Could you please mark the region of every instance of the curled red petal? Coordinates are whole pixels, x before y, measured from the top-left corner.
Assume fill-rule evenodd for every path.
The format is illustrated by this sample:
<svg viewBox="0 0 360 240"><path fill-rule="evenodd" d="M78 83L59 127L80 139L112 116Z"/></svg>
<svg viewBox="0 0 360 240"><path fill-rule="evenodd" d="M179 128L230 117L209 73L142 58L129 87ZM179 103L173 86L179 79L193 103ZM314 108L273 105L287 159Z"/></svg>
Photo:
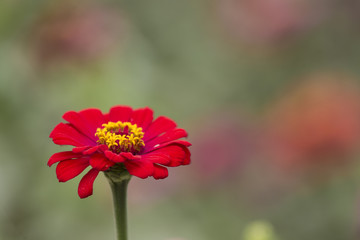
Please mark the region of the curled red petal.
<svg viewBox="0 0 360 240"><path fill-rule="evenodd" d="M189 165L191 162L191 154L188 148L183 148L185 152L186 155L184 161L183 160L183 165Z"/></svg>
<svg viewBox="0 0 360 240"><path fill-rule="evenodd" d="M167 177L168 177L168 169L162 166L160 166L156 164L154 164L154 170L153 177L156 179L163 179Z"/></svg>
<svg viewBox="0 0 360 240"><path fill-rule="evenodd" d="M120 163L125 161L127 159L122 156L118 154L112 152L108 150L106 151L105 152L105 156L111 161L116 163Z"/></svg>
<svg viewBox="0 0 360 240"><path fill-rule="evenodd" d="M87 149L82 152L84 156L85 155L90 155L98 151L102 152L106 150L107 148L107 146L103 145L97 145L99 146L91 147Z"/></svg>
<svg viewBox="0 0 360 240"><path fill-rule="evenodd" d="M189 165L191 162L191 154L189 150L190 149L185 148L184 149L186 156L184 160L183 165Z"/></svg>
<svg viewBox="0 0 360 240"><path fill-rule="evenodd" d="M187 147L184 146L180 144L174 144L174 143L158 149L149 153L143 155L142 158L143 159L150 161L154 163L158 163L166 166L173 167L179 166L182 165L186 165L190 163L190 152Z"/></svg>
<svg viewBox="0 0 360 240"><path fill-rule="evenodd" d="M64 152L59 152L52 155L47 163L49 167L53 165L53 164L57 162L71 159L83 157L81 153L75 153L71 151L66 151Z"/></svg>
<svg viewBox="0 0 360 240"><path fill-rule="evenodd" d="M115 163L107 159L104 155L99 153L94 153L90 158L90 165L94 168L95 168L100 171L105 171L114 165Z"/></svg>
<svg viewBox="0 0 360 240"><path fill-rule="evenodd" d="M57 166L56 169L57 179L58 177L59 182L65 182L77 176L84 170L89 166L89 159L87 158L81 158L77 159L73 159L61 161Z"/></svg>
<svg viewBox="0 0 360 240"><path fill-rule="evenodd" d="M183 129L179 128L175 128L171 130L170 130L159 136L154 138L146 143L145 148L145 150L153 148L155 145L160 144L167 142L171 142L172 141L180 138L187 137L187 132Z"/></svg>
<svg viewBox="0 0 360 240"><path fill-rule="evenodd" d="M78 147L72 148L72 152L77 153L81 153L86 150L91 148L91 146L84 146L82 147Z"/></svg>
<svg viewBox="0 0 360 240"><path fill-rule="evenodd" d="M83 152L84 155L90 155L94 153L98 150L98 146L94 146L96 147L92 147L84 151Z"/></svg>
<svg viewBox="0 0 360 240"><path fill-rule="evenodd" d="M96 144L95 142L81 133L77 131L74 127L68 124L60 123L54 129L50 134L50 138L52 138L54 143L60 145L70 145L78 147L87 146L95 146Z"/></svg>
<svg viewBox="0 0 360 240"><path fill-rule="evenodd" d="M151 123L153 119L153 110L147 107L143 108L142 108L134 110L131 117L131 123L133 124L137 124L138 127L142 127L144 131L145 130L146 130Z"/></svg>
<svg viewBox="0 0 360 240"><path fill-rule="evenodd" d="M131 116L133 111L131 107L125 106L114 106L116 107L112 107L109 112L109 121L115 122L119 121L124 122L128 122Z"/></svg>
<svg viewBox="0 0 360 240"><path fill-rule="evenodd" d="M144 179L148 177L153 175L154 171L154 168L153 163L149 162L150 161L132 160L127 160L129 161L125 161L124 164L126 168L130 174L138 177Z"/></svg>
<svg viewBox="0 0 360 240"><path fill-rule="evenodd" d="M144 141L148 141L159 135L176 127L176 123L172 120L164 116L160 116L146 129L145 134L143 139Z"/></svg>
<svg viewBox="0 0 360 240"><path fill-rule="evenodd" d="M95 180L99 173L99 170L93 168L87 173L84 176L81 180L78 187L78 194L80 198L85 198L93 194L93 184Z"/></svg>
<svg viewBox="0 0 360 240"><path fill-rule="evenodd" d="M146 144L145 147L143 154L151 152L165 147L169 145L175 144L184 146L185 147L190 147L192 144L187 141L183 140L173 140L175 141L166 142L159 144L157 144L151 148L146 148Z"/></svg>
<svg viewBox="0 0 360 240"><path fill-rule="evenodd" d="M126 159L133 160L140 160L141 158L142 157L138 155L134 155L130 152L121 152L120 155Z"/></svg>

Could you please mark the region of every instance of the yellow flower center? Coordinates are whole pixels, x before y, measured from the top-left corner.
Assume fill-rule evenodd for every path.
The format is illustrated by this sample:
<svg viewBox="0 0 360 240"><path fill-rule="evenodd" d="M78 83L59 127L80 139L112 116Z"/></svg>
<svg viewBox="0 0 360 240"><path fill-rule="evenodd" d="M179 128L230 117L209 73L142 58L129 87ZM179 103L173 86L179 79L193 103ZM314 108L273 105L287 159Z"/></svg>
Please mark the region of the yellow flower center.
<svg viewBox="0 0 360 240"><path fill-rule="evenodd" d="M137 125L129 122L123 122L120 121L116 122L110 122L103 124L103 128L97 128L95 135L98 137L97 143L107 145L109 150L117 153L124 152L129 152L136 153L140 151L145 145L144 141L142 140L144 133L141 127L137 127Z"/></svg>

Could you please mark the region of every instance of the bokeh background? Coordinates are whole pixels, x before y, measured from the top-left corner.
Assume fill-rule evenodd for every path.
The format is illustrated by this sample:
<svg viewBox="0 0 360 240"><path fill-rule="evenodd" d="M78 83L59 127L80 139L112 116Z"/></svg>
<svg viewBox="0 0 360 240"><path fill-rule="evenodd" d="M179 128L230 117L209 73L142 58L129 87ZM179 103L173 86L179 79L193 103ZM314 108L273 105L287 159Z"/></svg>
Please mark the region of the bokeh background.
<svg viewBox="0 0 360 240"><path fill-rule="evenodd" d="M176 120L179 126L188 130L192 156L192 165L170 169L170 176L164 180L142 179L133 178L129 186L129 235L132 240L303 240L347 240L360 238L360 43L360 3L355 0L163 0L100 0L67 1L61 0L0 0L0 240L115 239L111 192L103 175L95 181L93 196L80 200L76 193L79 177L66 183L57 183L55 168L48 168L46 164L51 154L65 149L52 143L48 136L65 111L96 107L106 112L111 106L119 104L137 107L149 106L159 115L166 115Z"/></svg>

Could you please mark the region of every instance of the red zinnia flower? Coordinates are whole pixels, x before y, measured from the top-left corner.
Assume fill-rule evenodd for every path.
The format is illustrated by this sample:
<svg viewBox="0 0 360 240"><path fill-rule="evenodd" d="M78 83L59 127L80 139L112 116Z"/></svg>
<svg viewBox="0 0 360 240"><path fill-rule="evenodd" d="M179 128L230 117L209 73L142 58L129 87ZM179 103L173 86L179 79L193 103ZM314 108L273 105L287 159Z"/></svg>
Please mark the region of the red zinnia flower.
<svg viewBox="0 0 360 240"><path fill-rule="evenodd" d="M109 171L115 165L120 165L132 175L142 178L146 178L152 176L156 179L162 179L168 177L168 171L166 167L172 167L190 164L189 142L177 139L188 136L184 129L176 128L176 123L167 117L161 116L153 121L153 112L149 107L134 110L130 107L124 106L114 106L107 114L103 114L99 109L86 109L79 112L71 111L65 113L62 118L70 123L61 123L57 125L50 135L54 143L60 145L71 145L76 147L69 151L56 153L49 158L48 165L50 166L59 161L56 170L57 177L60 182L65 182L77 176L89 166L91 167L90 171L84 175L79 184L78 191L80 198L84 198L92 195L94 181L100 171Z"/></svg>

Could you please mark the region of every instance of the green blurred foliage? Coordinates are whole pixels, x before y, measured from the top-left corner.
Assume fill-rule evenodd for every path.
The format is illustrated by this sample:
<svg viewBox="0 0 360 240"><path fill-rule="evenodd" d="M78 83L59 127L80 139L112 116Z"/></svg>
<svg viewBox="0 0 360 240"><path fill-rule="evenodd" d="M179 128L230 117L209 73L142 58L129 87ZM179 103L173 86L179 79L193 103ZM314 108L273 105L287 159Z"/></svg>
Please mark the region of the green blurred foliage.
<svg viewBox="0 0 360 240"><path fill-rule="evenodd" d="M259 221L259 220L251 223L246 227L243 235L244 240L274 240L276 239L274 231L272 225L265 221Z"/></svg>

